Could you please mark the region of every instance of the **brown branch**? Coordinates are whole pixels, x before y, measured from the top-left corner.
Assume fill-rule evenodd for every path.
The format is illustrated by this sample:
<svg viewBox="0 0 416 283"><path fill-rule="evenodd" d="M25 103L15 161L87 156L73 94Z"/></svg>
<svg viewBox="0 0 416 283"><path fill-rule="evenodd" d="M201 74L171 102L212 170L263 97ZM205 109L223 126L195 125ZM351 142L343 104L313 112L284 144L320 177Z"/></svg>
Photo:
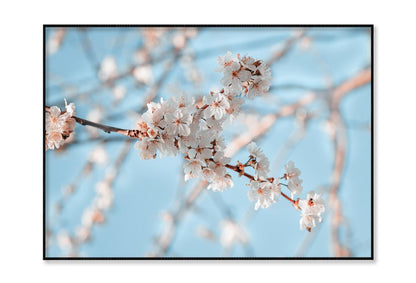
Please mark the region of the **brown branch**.
<svg viewBox="0 0 416 283"><path fill-rule="evenodd" d="M86 119L81 118L74 116L71 117L78 123L83 126L90 126L101 130L107 133L111 133L112 132L124 135L131 138L141 139L143 137L143 133L138 130L134 129L135 130L127 129L123 129L106 125L98 123L93 122ZM50 111L50 107L46 106L45 107L45 111L49 112ZM60 113L65 113L65 111L64 111Z"/></svg>
<svg viewBox="0 0 416 283"><path fill-rule="evenodd" d="M89 126L97 128L107 133L111 133L112 132L124 135L128 137L139 139L143 138L143 132L142 134L139 130L123 129L119 128L105 125L97 123L84 119L74 116L73 117L76 121L78 123L84 126Z"/></svg>

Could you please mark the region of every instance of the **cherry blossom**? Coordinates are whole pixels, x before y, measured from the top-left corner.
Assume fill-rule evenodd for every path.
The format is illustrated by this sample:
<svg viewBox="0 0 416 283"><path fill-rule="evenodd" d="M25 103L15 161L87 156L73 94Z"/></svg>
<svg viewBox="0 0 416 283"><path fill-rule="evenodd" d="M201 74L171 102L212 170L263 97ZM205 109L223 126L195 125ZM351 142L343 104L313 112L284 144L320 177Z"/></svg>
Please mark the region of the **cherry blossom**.
<svg viewBox="0 0 416 283"><path fill-rule="evenodd" d="M202 176L202 166L204 166L204 163L198 159L191 159L184 165L185 181L186 181L192 178Z"/></svg>
<svg viewBox="0 0 416 283"><path fill-rule="evenodd" d="M303 189L301 185L303 181L299 178L301 171L297 168L295 166L293 161L289 161L285 166L285 170L286 172L284 176L284 178L288 180L288 187L291 192L293 198L293 195L299 195L301 194Z"/></svg>
<svg viewBox="0 0 416 283"><path fill-rule="evenodd" d="M271 192L271 198L273 202L277 202L281 193L281 189L279 181L279 178L275 178L271 184L269 185Z"/></svg>
<svg viewBox="0 0 416 283"><path fill-rule="evenodd" d="M289 161L285 166L286 174L285 173L285 178L289 180L293 178L299 177L301 173L301 171L297 168L294 166L294 162L293 161Z"/></svg>
<svg viewBox="0 0 416 283"><path fill-rule="evenodd" d="M192 121L192 117L191 115L186 113L185 114L179 109L172 113L168 113L165 115L166 125L167 123L166 130L168 134L173 135L188 136L190 133L190 128L189 126Z"/></svg>
<svg viewBox="0 0 416 283"><path fill-rule="evenodd" d="M223 71L225 67L230 66L234 60L233 55L230 51L226 51L228 52L223 56L219 56L217 60L217 64L220 65L214 70L221 73Z"/></svg>
<svg viewBox="0 0 416 283"><path fill-rule="evenodd" d="M229 66L225 67L223 72L225 76L221 79L221 83L226 87L228 87L232 90L236 92L241 92L241 91L243 87L243 83L249 81L251 77L251 72L247 70L243 69L239 62L231 62L233 63Z"/></svg>
<svg viewBox="0 0 416 283"><path fill-rule="evenodd" d="M293 199L293 195L300 195L302 192L303 188L301 184L302 184L303 180L300 179L296 177L297 178L291 178L288 183L288 188L290 191Z"/></svg>
<svg viewBox="0 0 416 283"><path fill-rule="evenodd" d="M139 141L135 144L135 148L139 150L139 152L140 158L145 160L152 159L156 158L157 154L157 150L160 142L161 141L156 139L150 138L146 138L146 137Z"/></svg>
<svg viewBox="0 0 416 283"><path fill-rule="evenodd" d="M217 120L222 118L226 114L226 110L230 107L230 104L227 97L224 94L220 93L213 93L210 95L204 96L203 99L203 103L208 106L204 111L204 115L206 118L209 117L214 116Z"/></svg>
<svg viewBox="0 0 416 283"><path fill-rule="evenodd" d="M307 198L304 200L299 200L298 205L301 210L300 228L301 230L306 229L310 231L313 228L319 223L323 221L321 215L325 210L325 205L323 200L320 194L318 194L312 191L307 194Z"/></svg>
<svg viewBox="0 0 416 283"><path fill-rule="evenodd" d="M267 182L254 181L250 181L250 189L248 192L248 197L250 201L256 201L254 208L256 211L260 207L264 209L264 208L268 208L273 202L272 197L272 192L269 187Z"/></svg>
<svg viewBox="0 0 416 283"><path fill-rule="evenodd" d="M231 176L227 174L223 176L221 175L216 175L216 176L213 180L208 186L207 189L210 190L210 189L214 191L221 191L221 192L227 189L228 188L233 187L234 184Z"/></svg>
<svg viewBox="0 0 416 283"><path fill-rule="evenodd" d="M62 112L61 109L56 106L52 106L45 114L45 150L59 148L66 142L66 140L72 136L75 129L76 121L72 118L75 114L75 106L72 102L68 105L65 100L66 107L65 105L66 111Z"/></svg>
<svg viewBox="0 0 416 283"><path fill-rule="evenodd" d="M254 180L250 182L250 189L248 192L248 197L250 201L256 201L255 206L256 211L259 207L266 208L273 204L277 202L279 197L281 193L280 182L279 184L279 179L274 179L271 183L269 180L265 181L254 181Z"/></svg>
<svg viewBox="0 0 416 283"><path fill-rule="evenodd" d="M270 164L268 159L262 151L257 147L256 143L252 142L247 146L247 148L251 157L251 161L252 165L255 170L255 178L258 179L259 177L264 178L265 178L270 170L269 169L269 164Z"/></svg>

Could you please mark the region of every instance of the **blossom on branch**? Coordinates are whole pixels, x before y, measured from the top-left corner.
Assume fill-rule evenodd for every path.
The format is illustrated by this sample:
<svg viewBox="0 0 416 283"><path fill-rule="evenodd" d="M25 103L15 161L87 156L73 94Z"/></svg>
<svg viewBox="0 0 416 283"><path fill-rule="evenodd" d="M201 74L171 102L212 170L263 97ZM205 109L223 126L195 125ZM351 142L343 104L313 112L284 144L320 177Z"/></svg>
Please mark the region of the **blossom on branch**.
<svg viewBox="0 0 416 283"><path fill-rule="evenodd" d="M256 201L254 209L258 210L259 207L264 208L262 209L267 208L273 203L272 198L272 192L270 188L267 183L268 182L255 181L251 181L250 184L250 189L248 192L248 197L250 201Z"/></svg>
<svg viewBox="0 0 416 283"><path fill-rule="evenodd" d="M68 138L70 138L74 131L76 122L74 118L72 118L75 114L75 106L73 102L68 105L65 100L66 107L65 105L66 111L61 112L61 109L56 106L52 106L45 114L45 150L59 148L65 143Z"/></svg>
<svg viewBox="0 0 416 283"><path fill-rule="evenodd" d="M256 96L260 96L267 93L271 85L271 72L269 66L260 60L255 60L254 58L246 56L242 57L238 54L236 59L232 55L230 51L225 56L218 59L219 67L217 67L216 71L222 72L224 75L221 81L225 88L238 93L242 92L242 96L246 96L250 99L254 99Z"/></svg>
<svg viewBox="0 0 416 283"><path fill-rule="evenodd" d="M276 179L271 182L267 180L268 181L250 181L250 189L248 192L248 197L250 201L256 201L255 206L256 211L259 207L266 208L273 204L277 202L281 192L279 181L280 180Z"/></svg>
<svg viewBox="0 0 416 283"><path fill-rule="evenodd" d="M204 96L203 99L203 103L208 106L204 111L204 117L207 118L213 116L216 120L220 119L224 116L226 115L226 110L229 109L230 105L228 99L224 94L220 93L211 93L211 95Z"/></svg>
<svg viewBox="0 0 416 283"><path fill-rule="evenodd" d="M289 161L285 167L286 174L285 172L284 177L284 178L288 180L288 187L291 192L293 199L293 195L299 195L301 194L303 189L301 185L303 181L299 178L301 171L297 168L294 166L294 162L293 161Z"/></svg>
<svg viewBox="0 0 416 283"><path fill-rule="evenodd" d="M165 115L166 125L167 123L166 130L170 136L171 135L176 136L176 135L183 136L188 136L190 133L190 128L189 126L192 121L192 117L189 113L184 113L179 109L172 113L168 113Z"/></svg>
<svg viewBox="0 0 416 283"><path fill-rule="evenodd" d="M302 230L306 228L309 231L317 225L317 223L322 222L321 214L325 211L325 207L324 202L320 195L312 191L307 194L307 198L304 200L299 200L298 205L301 210L300 229Z"/></svg>
<svg viewBox="0 0 416 283"><path fill-rule="evenodd" d="M265 178L270 170L269 167L269 161L265 154L262 152L254 142L251 142L247 147L248 150L250 154L250 164L255 170L255 177L256 179L261 178Z"/></svg>

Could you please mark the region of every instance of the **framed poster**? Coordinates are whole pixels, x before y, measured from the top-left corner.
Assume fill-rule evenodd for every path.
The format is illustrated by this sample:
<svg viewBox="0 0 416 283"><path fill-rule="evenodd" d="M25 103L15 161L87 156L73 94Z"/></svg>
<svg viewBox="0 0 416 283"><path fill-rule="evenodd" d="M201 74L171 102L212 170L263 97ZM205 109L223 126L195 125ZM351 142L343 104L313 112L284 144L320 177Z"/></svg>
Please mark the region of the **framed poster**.
<svg viewBox="0 0 416 283"><path fill-rule="evenodd" d="M44 139L44 259L346 259L373 259L373 25L237 26L66 26L44 25Z"/></svg>

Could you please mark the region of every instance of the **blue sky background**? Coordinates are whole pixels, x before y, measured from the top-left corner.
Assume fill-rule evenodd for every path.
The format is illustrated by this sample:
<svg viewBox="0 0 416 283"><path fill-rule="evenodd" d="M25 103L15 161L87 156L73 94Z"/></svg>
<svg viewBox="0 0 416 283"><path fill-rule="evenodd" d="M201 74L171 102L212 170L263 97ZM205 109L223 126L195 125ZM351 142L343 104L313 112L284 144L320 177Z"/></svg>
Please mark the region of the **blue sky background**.
<svg viewBox="0 0 416 283"><path fill-rule="evenodd" d="M136 150L132 147L114 184L114 205L106 214L106 223L93 227L93 240L80 246L80 255L91 257L142 257L152 251L154 239L163 228L162 211L172 211L176 194L183 178L181 157L158 158L154 160L141 161ZM345 169L339 190L346 222L341 231L341 241L351 249L353 256L366 257L371 256L371 134L369 127L371 120L371 85L368 84L349 93L342 101L340 109L346 123L348 144ZM284 57L272 66L273 86L297 84L312 89L326 88L328 76L336 86L371 65L371 40L368 28L311 28L305 33L311 41L310 48L304 49L301 42L296 43ZM227 50L260 59L266 60L293 35L294 29L282 28L204 28L189 42L188 51L194 52L197 65L204 78L197 90L185 81L182 64L176 64L158 94L166 98L173 94L172 85L190 93L205 94L211 89L220 87L221 74L214 72L217 57L225 54ZM81 31L69 28L59 51L46 58L46 105L64 106L64 98L77 104L77 116L85 118L93 105L100 105L106 109L106 114L123 113L140 108L147 88L137 88L130 77L117 82L127 88L126 98L116 107L112 106L112 92L108 87L95 92L86 99L73 98L58 85L63 82L76 88L76 92L89 90L100 84L93 65L83 50ZM54 206L61 197L63 188L77 177L88 155L98 142L76 144L61 153L46 151L46 213L47 227L54 233L63 229L72 234L80 223L82 214L95 195L94 186L104 175L108 167L98 167L82 181L53 226L49 225L55 214ZM217 257L222 255L222 246L198 236L197 227L206 227L218 236L223 215L215 202L218 197L232 213L236 220L243 221L254 204L247 199L246 180L232 173L235 187L222 193L205 190L196 203L195 210L187 214L181 223L168 256L193 257ZM245 229L250 239L250 253L240 245L236 245L230 256L281 257L293 257L308 232L299 230L299 213L282 198L277 205L253 213ZM293 149L284 161L293 160L302 172L304 191L301 197L306 197L306 192L330 185L334 158L331 140L323 129L323 123L329 112L320 99L306 108L321 114L308 123L306 135ZM133 53L142 43L139 28L93 28L86 31L97 62L109 54L115 57L119 70L124 70L133 64ZM308 91L297 88L276 89L270 97L245 102L244 111L257 111L262 115L278 111L282 105L296 101ZM278 121L266 135L257 141L273 165L278 151L296 127L294 119L290 117ZM332 257L330 242L330 213L327 213L305 257ZM127 115L120 118L106 119L102 123L123 128L133 128L136 121L134 117ZM110 159L109 167L113 163L124 144L120 141L105 144ZM46 256L63 256L62 251L52 241ZM228 127L226 134L227 142L235 134L241 132L242 126ZM88 139L87 131L78 124L75 137L80 140ZM232 158L232 163L246 160L248 150L244 149ZM276 164L272 176L282 176L283 164ZM163 69L161 64L155 64L154 69L156 79ZM182 188L185 193L191 191L194 180ZM50 37L55 29L47 28L46 39Z"/></svg>

